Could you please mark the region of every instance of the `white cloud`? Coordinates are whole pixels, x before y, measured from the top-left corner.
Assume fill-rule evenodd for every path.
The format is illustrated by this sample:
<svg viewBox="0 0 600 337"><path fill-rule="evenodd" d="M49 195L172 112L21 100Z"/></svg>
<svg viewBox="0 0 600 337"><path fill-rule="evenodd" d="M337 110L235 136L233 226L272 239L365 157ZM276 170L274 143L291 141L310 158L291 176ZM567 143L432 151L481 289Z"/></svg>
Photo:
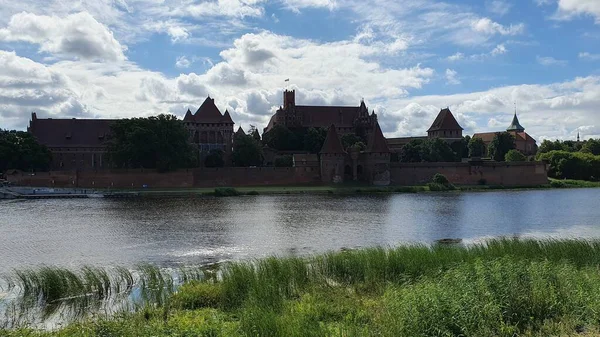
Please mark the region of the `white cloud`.
<svg viewBox="0 0 600 337"><path fill-rule="evenodd" d="M482 18L472 22L472 27L475 31L490 35L498 34L503 35L517 35L523 33L525 28L524 24L520 24L507 26L504 26L487 18Z"/></svg>
<svg viewBox="0 0 600 337"><path fill-rule="evenodd" d="M556 59L552 57L547 57L537 56L536 59L538 63L544 66L562 66L567 65L568 62L566 60L562 60Z"/></svg>
<svg viewBox="0 0 600 337"><path fill-rule="evenodd" d="M507 53L507 50L503 44L499 44L501 45L497 45L490 53L491 56L495 56L502 55Z"/></svg>
<svg viewBox="0 0 600 337"><path fill-rule="evenodd" d="M97 21L87 11L62 17L37 15L30 13L23 12L12 16L6 28L0 29L0 40L7 41L22 41L39 45L40 51L60 56L75 57L81 59L119 61L126 59L123 53L124 48L113 36L112 32L105 26Z"/></svg>
<svg viewBox="0 0 600 337"><path fill-rule="evenodd" d="M181 56L179 57L178 57L175 64L177 68L189 68L192 62L189 60L188 60L186 56Z"/></svg>
<svg viewBox="0 0 600 337"><path fill-rule="evenodd" d="M459 52L456 53L448 57L447 56L447 60L453 62L458 61L464 59L465 55L463 53Z"/></svg>
<svg viewBox="0 0 600 337"><path fill-rule="evenodd" d="M447 84L454 85L460 84L461 82L457 77L458 73L454 70L450 69L446 69L445 74L447 82Z"/></svg>
<svg viewBox="0 0 600 337"><path fill-rule="evenodd" d="M595 61L600 60L600 54L592 54L588 52L580 52L578 56L581 59L591 61Z"/></svg>
<svg viewBox="0 0 600 337"><path fill-rule="evenodd" d="M559 0L558 3L557 18L562 19L569 19L579 15L588 15L594 17L596 21L596 23L600 24L600 1L594 0Z"/></svg>
<svg viewBox="0 0 600 337"><path fill-rule="evenodd" d="M488 11L494 14L496 14L500 16L503 16L510 12L512 5L506 1L502 0L488 0L485 2L485 6Z"/></svg>

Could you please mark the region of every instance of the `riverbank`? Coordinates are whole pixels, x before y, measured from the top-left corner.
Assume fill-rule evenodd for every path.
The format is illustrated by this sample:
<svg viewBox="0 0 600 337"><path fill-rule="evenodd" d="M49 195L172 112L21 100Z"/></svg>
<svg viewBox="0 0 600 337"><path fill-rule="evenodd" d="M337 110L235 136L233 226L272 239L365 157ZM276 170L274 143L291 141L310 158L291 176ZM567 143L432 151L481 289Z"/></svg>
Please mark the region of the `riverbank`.
<svg viewBox="0 0 600 337"><path fill-rule="evenodd" d="M458 245L404 246L390 249L376 248L338 252L304 258L270 258L252 262L231 263L221 266L221 277L210 277L215 271L208 272L203 281L190 281L161 305L141 308L139 312L74 324L56 331L42 332L24 329L0 332L2 336L302 336L548 336L600 336L600 314L596 309L600 304L600 241L543 241L502 239L467 247Z"/></svg>
<svg viewBox="0 0 600 337"><path fill-rule="evenodd" d="M319 185L273 186L237 187L197 188L167 189L132 189L113 191L115 193L135 193L131 195L150 197L155 196L161 197L167 196L191 196L195 195L204 196L224 196L257 195L298 194L338 194L342 195L357 194L382 193L415 193L449 191L485 191L508 190L530 190L560 188L600 188L600 182L594 182L574 180L565 180L549 179L549 183L545 185L533 186L513 186L509 187L505 186L481 185L457 186L453 186L449 188L433 188L431 184L416 186L375 186L359 184Z"/></svg>

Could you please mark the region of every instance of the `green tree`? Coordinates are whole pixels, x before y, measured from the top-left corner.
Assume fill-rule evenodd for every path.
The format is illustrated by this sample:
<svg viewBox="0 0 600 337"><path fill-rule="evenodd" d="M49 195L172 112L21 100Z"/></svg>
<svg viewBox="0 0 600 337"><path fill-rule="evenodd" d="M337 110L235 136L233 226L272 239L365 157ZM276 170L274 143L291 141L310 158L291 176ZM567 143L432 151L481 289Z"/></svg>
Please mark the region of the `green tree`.
<svg viewBox="0 0 600 337"><path fill-rule="evenodd" d="M485 144L482 138L471 138L468 145L469 153L469 157L481 157L485 156Z"/></svg>
<svg viewBox="0 0 600 337"><path fill-rule="evenodd" d="M188 133L183 123L173 115L162 114L157 116L142 118L123 119L115 121L111 126L111 134L107 144L107 150L108 158L115 167L139 168L152 168L162 171L168 171L193 165L196 157L194 149L188 141Z"/></svg>
<svg viewBox="0 0 600 337"><path fill-rule="evenodd" d="M0 130L0 172L4 172L9 169L17 169L25 171L45 171L49 169L52 158L51 152L43 145L39 144L35 138L29 132L17 131Z"/></svg>
<svg viewBox="0 0 600 337"><path fill-rule="evenodd" d="M277 125L263 135L263 143L274 149L282 151L291 150L299 150L303 148L299 143L298 138L294 132L284 126L280 125Z"/></svg>
<svg viewBox="0 0 600 337"><path fill-rule="evenodd" d="M439 138L435 138L426 142L427 147L425 149L426 151L424 157L425 161L430 162L455 162L457 156L450 146L446 141Z"/></svg>
<svg viewBox="0 0 600 337"><path fill-rule="evenodd" d="M423 157L425 145L424 147L425 140L413 140L403 146L402 151L400 155L400 162L421 162L425 161Z"/></svg>
<svg viewBox="0 0 600 337"><path fill-rule="evenodd" d="M224 165L224 160L223 158L224 154L222 150L218 149L212 149L206 157L204 162L204 166L207 167L223 167Z"/></svg>
<svg viewBox="0 0 600 337"><path fill-rule="evenodd" d="M496 133L493 139L489 146L489 154L493 160L498 161L504 161L506 154L511 150L515 148L515 139L510 133L506 132Z"/></svg>
<svg viewBox="0 0 600 337"><path fill-rule="evenodd" d="M362 140L362 138L355 134L351 133L352 134L344 134L341 138L341 142L344 149L346 150L351 147L355 144L360 142L364 144Z"/></svg>
<svg viewBox="0 0 600 337"><path fill-rule="evenodd" d="M468 158L469 156L469 150L468 145L471 139L471 137L467 135L467 136L463 137L461 140L452 142L450 145L451 148L456 155L455 161L461 161L463 157L464 158Z"/></svg>
<svg viewBox="0 0 600 337"><path fill-rule="evenodd" d="M252 131L252 136L256 141L260 143L261 141L261 137L258 131L258 129L254 129L253 133Z"/></svg>
<svg viewBox="0 0 600 337"><path fill-rule="evenodd" d="M325 140L327 134L327 130L322 128L309 128L304 136L304 150L313 153L319 153L322 147Z"/></svg>
<svg viewBox="0 0 600 337"><path fill-rule="evenodd" d="M262 165L263 156L261 144L254 138L250 135L236 135L234 138L233 147L233 151L232 156L234 165L239 167L260 166Z"/></svg>
<svg viewBox="0 0 600 337"><path fill-rule="evenodd" d="M277 167L293 167L293 158L291 155L287 155L285 156L279 157L275 159L274 166Z"/></svg>
<svg viewBox="0 0 600 337"><path fill-rule="evenodd" d="M586 141L585 142L581 148L581 152L585 153L589 153L595 155L600 155L600 139L590 139Z"/></svg>
<svg viewBox="0 0 600 337"><path fill-rule="evenodd" d="M526 161L527 159L525 155L524 155L519 151L515 149L511 149L513 150L508 151L505 156L505 161L508 162L519 162Z"/></svg>

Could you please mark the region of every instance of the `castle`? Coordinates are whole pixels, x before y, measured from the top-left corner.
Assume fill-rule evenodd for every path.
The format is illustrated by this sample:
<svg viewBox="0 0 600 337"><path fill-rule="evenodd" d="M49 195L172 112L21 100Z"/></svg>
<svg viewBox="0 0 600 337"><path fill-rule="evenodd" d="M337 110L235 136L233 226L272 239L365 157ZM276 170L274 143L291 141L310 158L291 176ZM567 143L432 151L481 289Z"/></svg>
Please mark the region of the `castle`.
<svg viewBox="0 0 600 337"><path fill-rule="evenodd" d="M295 91L284 90L283 95L283 104L271 118L264 132L268 132L280 125L290 129L323 128L328 130L323 145L318 154L308 154L300 151L292 153L294 167L305 172L312 172L317 168L319 180L323 183L335 183L347 181L361 181L376 185L387 185L391 183L391 155L402 151L402 147L412 140L439 138L451 143L463 140L463 129L448 108L441 110L427 132L427 136L395 138L385 139L375 113L370 114L363 100L359 106L317 106L297 105L295 101ZM110 126L117 120L103 119L39 119L33 112L28 130L54 154L51 169L64 171L73 170L84 171L110 168L105 159L106 151L105 141L110 134ZM230 166L233 145L234 123L229 112L221 113L211 97L207 97L194 114L188 109L182 121L189 134L189 140L198 150L201 158L214 149L223 150L225 166ZM515 137L516 147L526 155L534 153L537 149L534 139L529 136L519 122L515 112L512 125L507 130ZM346 134L356 134L366 141L366 150L355 147L344 148L340 138ZM482 138L487 146L496 133L480 133L473 136ZM244 133L240 126L238 132Z"/></svg>

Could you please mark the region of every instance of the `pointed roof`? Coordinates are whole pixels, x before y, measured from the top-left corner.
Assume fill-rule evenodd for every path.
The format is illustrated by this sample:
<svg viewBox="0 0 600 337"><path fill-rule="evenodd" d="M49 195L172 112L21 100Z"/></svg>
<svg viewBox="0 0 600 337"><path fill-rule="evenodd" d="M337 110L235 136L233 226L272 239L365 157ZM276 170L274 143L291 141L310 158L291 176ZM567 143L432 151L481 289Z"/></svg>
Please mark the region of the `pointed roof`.
<svg viewBox="0 0 600 337"><path fill-rule="evenodd" d="M523 126L520 125L516 112L515 113L511 124L507 129L507 131L511 131L522 132L525 130Z"/></svg>
<svg viewBox="0 0 600 337"><path fill-rule="evenodd" d="M371 153L389 153L390 151L386 140L379 125L379 123L375 123L375 128L369 140L368 149L367 151Z"/></svg>
<svg viewBox="0 0 600 337"><path fill-rule="evenodd" d="M333 124L329 127L326 138L320 152L322 154L344 154L346 153L343 148L342 144L336 130L335 126Z"/></svg>
<svg viewBox="0 0 600 337"><path fill-rule="evenodd" d="M193 119L193 116L190 110L191 109L188 109L184 117L184 121L188 121Z"/></svg>
<svg viewBox="0 0 600 337"><path fill-rule="evenodd" d="M245 132L241 126L240 126L236 132L235 134L238 135L245 135Z"/></svg>
<svg viewBox="0 0 600 337"><path fill-rule="evenodd" d="M230 114L226 108L226 110L224 114L222 119L224 123L229 123L233 124L234 123L230 115Z"/></svg>
<svg viewBox="0 0 600 337"><path fill-rule="evenodd" d="M464 130L458 123L453 115L449 109L450 108L445 108L447 109L442 109L429 129L428 132L442 130Z"/></svg>

